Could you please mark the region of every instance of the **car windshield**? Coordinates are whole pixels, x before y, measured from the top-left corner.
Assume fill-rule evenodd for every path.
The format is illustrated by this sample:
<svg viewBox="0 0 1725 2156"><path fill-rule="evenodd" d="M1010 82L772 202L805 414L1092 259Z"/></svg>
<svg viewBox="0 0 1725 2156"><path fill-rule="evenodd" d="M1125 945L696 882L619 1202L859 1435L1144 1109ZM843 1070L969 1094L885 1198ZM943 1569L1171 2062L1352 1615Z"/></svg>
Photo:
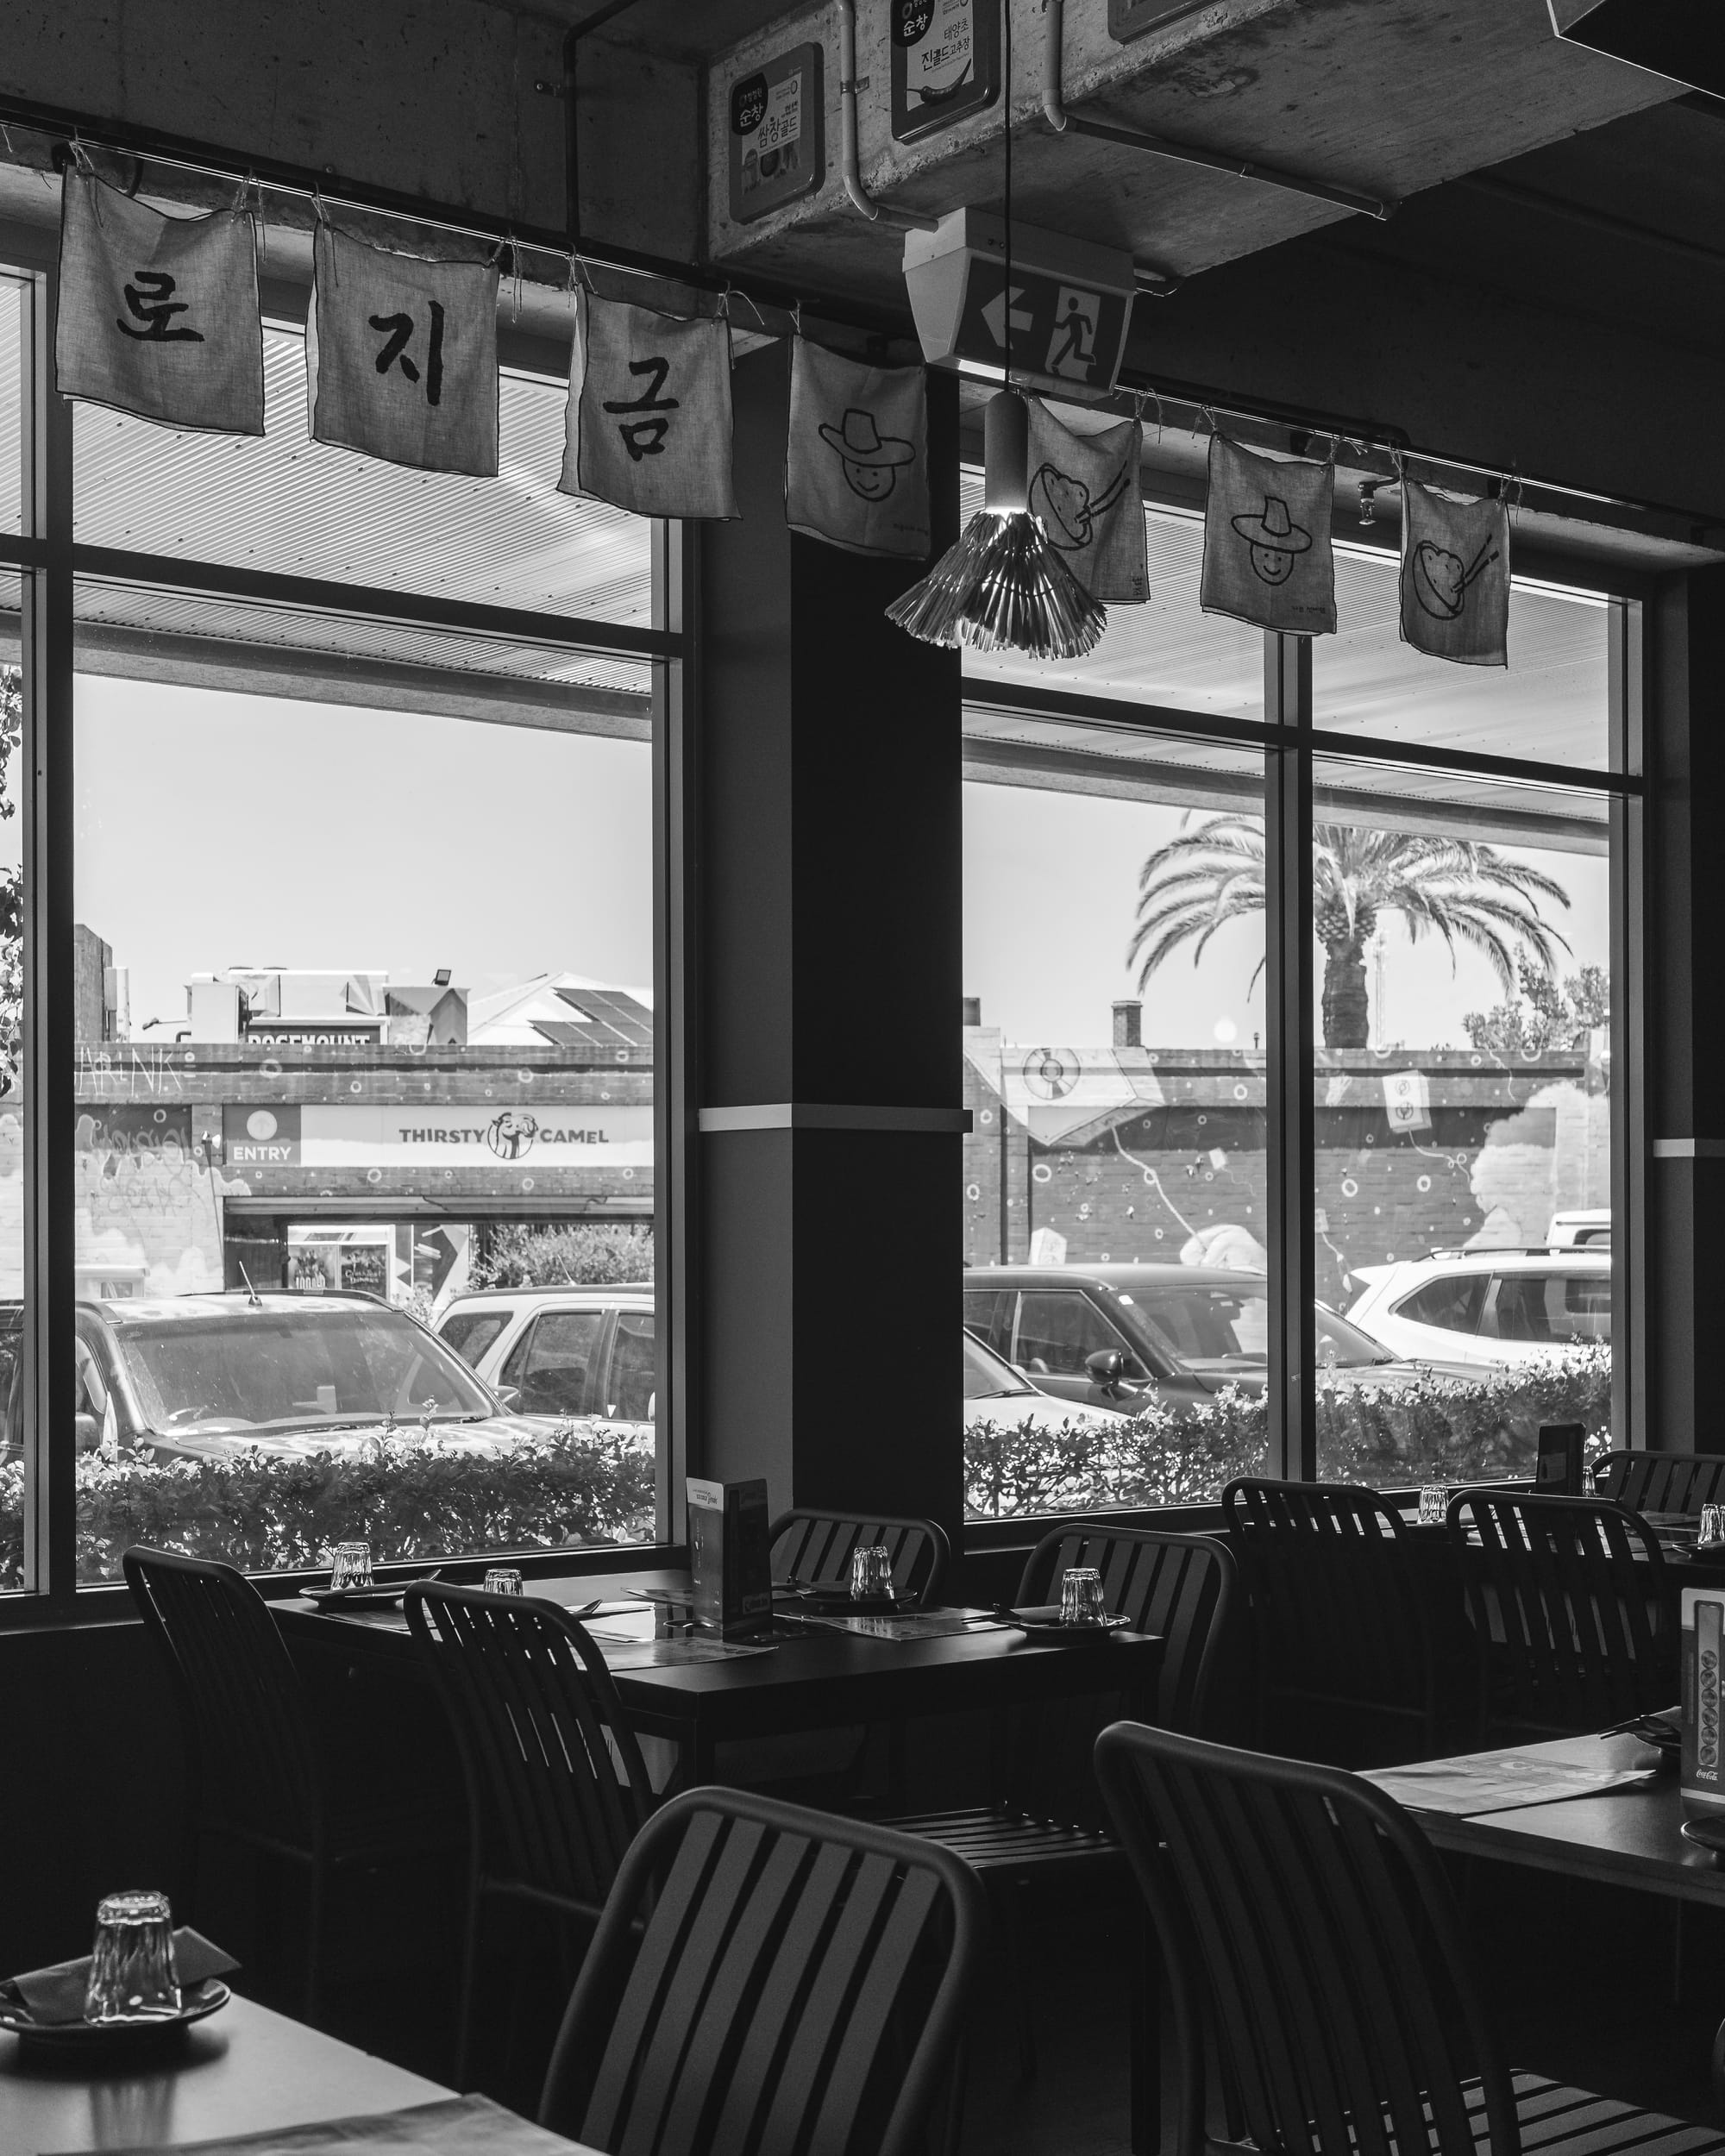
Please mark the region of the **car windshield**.
<svg viewBox="0 0 1725 2156"><path fill-rule="evenodd" d="M1000 1397L1036 1391L1012 1365L987 1348L967 1329L963 1335L964 1357L963 1398L969 1399Z"/></svg>
<svg viewBox="0 0 1725 2156"><path fill-rule="evenodd" d="M1195 1372L1212 1375L1260 1370L1267 1368L1269 1310L1265 1282L1246 1276L1239 1286L1176 1282L1133 1289L1119 1299L1164 1351ZM1314 1310L1318 1360L1324 1369L1361 1367L1395 1360L1389 1351L1320 1304Z"/></svg>
<svg viewBox="0 0 1725 2156"><path fill-rule="evenodd" d="M363 1425L391 1419L445 1422L484 1419L498 1411L470 1370L411 1320L384 1306L356 1305L287 1310L248 1307L112 1326L115 1338L148 1427L159 1432Z"/></svg>

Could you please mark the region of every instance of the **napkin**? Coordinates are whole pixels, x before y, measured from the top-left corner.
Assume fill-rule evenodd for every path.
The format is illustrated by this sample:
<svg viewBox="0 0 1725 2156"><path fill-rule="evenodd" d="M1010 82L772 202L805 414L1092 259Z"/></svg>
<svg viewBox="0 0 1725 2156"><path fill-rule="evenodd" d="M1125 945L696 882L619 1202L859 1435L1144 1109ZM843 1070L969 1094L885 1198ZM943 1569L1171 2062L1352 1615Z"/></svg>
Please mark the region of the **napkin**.
<svg viewBox="0 0 1725 2156"><path fill-rule="evenodd" d="M36 2022L46 2025L72 2024L82 2020L91 1957L87 1955L8 1979L7 1989L22 2001ZM187 1990L210 1977L223 1976L240 1967L236 1960L189 1927L180 1927L172 1936L181 1990Z"/></svg>
<svg viewBox="0 0 1725 2156"><path fill-rule="evenodd" d="M336 2156L339 2152L356 2151L360 2156L568 2156L580 2146L530 2122L481 2096L442 2100L386 2114L351 2116L319 2123L176 2145L184 2156ZM160 2151L113 2151L110 2156L160 2156Z"/></svg>

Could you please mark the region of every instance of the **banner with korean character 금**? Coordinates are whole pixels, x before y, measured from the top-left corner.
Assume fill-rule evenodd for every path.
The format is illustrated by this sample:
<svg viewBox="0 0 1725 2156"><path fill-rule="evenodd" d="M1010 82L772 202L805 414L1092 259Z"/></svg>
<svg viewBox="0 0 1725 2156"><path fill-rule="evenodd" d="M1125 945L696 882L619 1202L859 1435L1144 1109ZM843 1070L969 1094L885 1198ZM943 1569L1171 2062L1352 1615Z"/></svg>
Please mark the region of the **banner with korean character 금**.
<svg viewBox="0 0 1725 2156"><path fill-rule="evenodd" d="M577 318L566 416L566 445L559 491L605 501L639 515L672 518L734 518L737 514L732 481L732 417L729 325L724 318L680 318L600 297L585 289L577 295Z"/></svg>
<svg viewBox="0 0 1725 2156"><path fill-rule="evenodd" d="M372 248L320 221L315 240L313 296L307 335L308 397L312 438L411 467L493 478L499 460L496 264L438 260Z"/></svg>
<svg viewBox="0 0 1725 2156"><path fill-rule="evenodd" d="M131 199L85 170L70 169L63 181L55 376L60 394L93 402L173 428L258 436L264 433L263 351L254 224L244 203L197 217L172 217Z"/></svg>

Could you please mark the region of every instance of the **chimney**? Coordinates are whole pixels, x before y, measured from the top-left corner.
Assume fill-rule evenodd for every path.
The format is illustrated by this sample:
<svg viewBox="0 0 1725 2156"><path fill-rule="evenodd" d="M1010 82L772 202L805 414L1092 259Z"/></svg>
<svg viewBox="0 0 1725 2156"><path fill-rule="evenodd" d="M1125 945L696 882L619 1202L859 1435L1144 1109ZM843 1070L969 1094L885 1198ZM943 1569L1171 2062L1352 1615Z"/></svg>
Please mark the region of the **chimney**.
<svg viewBox="0 0 1725 2156"><path fill-rule="evenodd" d="M1122 1000L1113 1003L1113 1046L1116 1049L1141 1047L1142 1003L1136 1000Z"/></svg>
<svg viewBox="0 0 1725 2156"><path fill-rule="evenodd" d="M976 1028L982 1025L981 1007L981 998L967 996L962 999L962 1025L966 1028Z"/></svg>

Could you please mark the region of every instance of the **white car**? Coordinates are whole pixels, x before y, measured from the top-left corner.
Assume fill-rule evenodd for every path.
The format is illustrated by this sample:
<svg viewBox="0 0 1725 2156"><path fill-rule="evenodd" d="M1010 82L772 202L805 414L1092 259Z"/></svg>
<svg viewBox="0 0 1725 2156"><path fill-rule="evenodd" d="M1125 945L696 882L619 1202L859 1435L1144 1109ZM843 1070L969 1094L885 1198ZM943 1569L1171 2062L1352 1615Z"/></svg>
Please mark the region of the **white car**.
<svg viewBox="0 0 1725 2156"><path fill-rule="evenodd" d="M1063 1426L1096 1426L1119 1422L1120 1414L1074 1400L1051 1398L1034 1386L1024 1374L988 1346L967 1326L963 1332L963 1413L966 1430L989 1423L1016 1429L1028 1424L1039 1432L1057 1432Z"/></svg>
<svg viewBox="0 0 1725 2156"><path fill-rule="evenodd" d="M455 1295L436 1321L436 1335L521 1413L592 1418L646 1426L656 1419L655 1289L648 1283L598 1287L528 1288L477 1291Z"/></svg>
<svg viewBox="0 0 1725 2156"><path fill-rule="evenodd" d="M1434 1251L1421 1258L1352 1269L1367 1285L1346 1314L1351 1321L1399 1355L1499 1369L1539 1365L1571 1346L1609 1343L1611 1336L1611 1260L1609 1250L1579 1244L1534 1250L1472 1248Z"/></svg>

